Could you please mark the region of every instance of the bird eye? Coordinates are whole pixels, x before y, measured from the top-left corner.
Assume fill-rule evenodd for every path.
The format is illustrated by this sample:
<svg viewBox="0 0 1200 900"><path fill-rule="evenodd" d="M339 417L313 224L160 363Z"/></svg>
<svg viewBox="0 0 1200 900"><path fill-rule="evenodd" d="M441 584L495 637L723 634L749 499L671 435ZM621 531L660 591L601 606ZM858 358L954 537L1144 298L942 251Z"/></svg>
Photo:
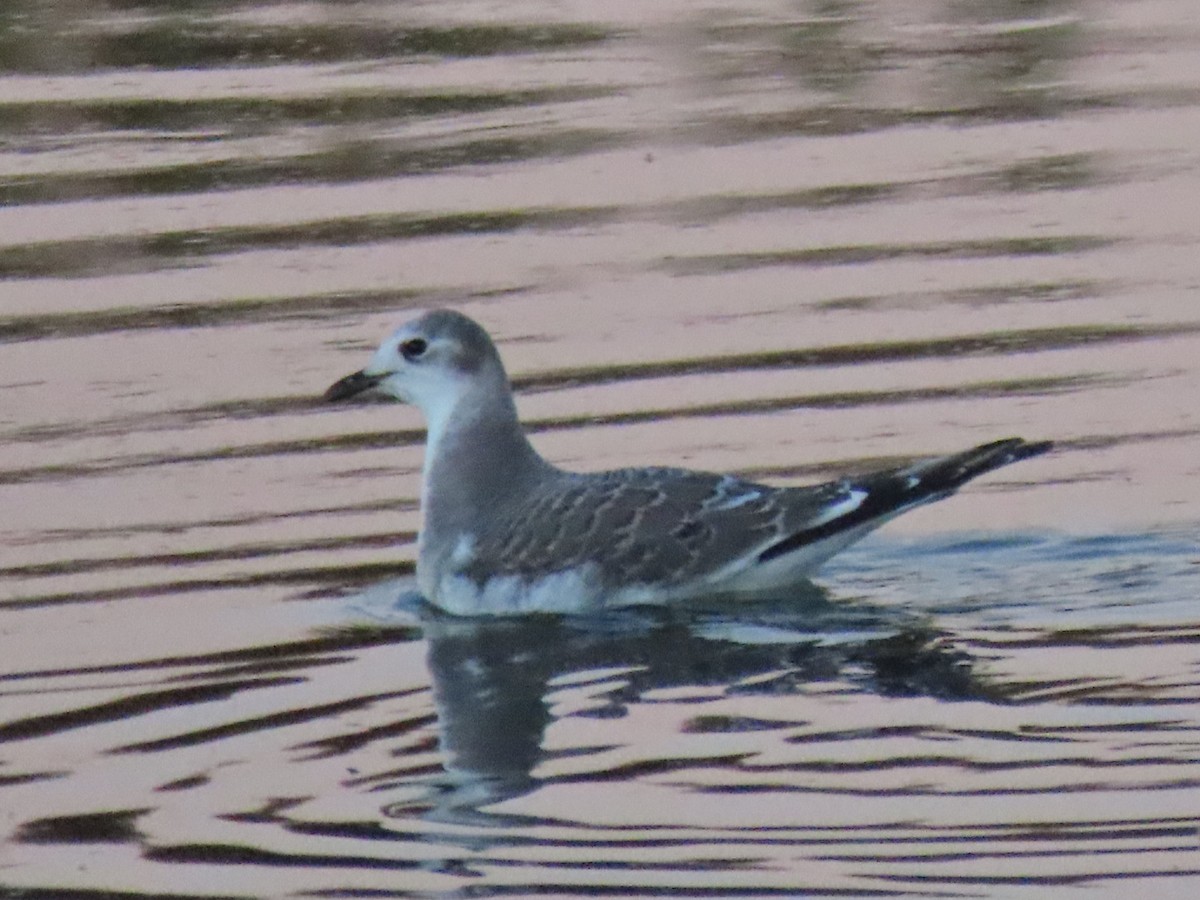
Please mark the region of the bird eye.
<svg viewBox="0 0 1200 900"><path fill-rule="evenodd" d="M413 338L405 341L400 344L400 349L401 353L405 359L410 361L418 359L426 352L428 344L423 338Z"/></svg>

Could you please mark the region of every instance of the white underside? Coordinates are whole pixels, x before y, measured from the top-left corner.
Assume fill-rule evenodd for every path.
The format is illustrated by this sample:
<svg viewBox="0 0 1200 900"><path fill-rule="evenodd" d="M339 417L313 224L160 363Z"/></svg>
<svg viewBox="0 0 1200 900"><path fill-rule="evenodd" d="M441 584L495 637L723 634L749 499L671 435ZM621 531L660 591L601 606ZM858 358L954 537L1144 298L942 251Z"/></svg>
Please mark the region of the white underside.
<svg viewBox="0 0 1200 900"><path fill-rule="evenodd" d="M534 580L515 575L493 576L481 586L470 578L457 574L446 574L439 580L435 605L452 614L466 616L510 615L539 612L554 613L576 613L603 608L607 604L595 581L585 567L550 574Z"/></svg>
<svg viewBox="0 0 1200 900"><path fill-rule="evenodd" d="M452 572L444 574L437 583L433 604L452 614L466 616L516 615L536 612L566 614L592 612L600 609L644 605L661 605L704 598L766 597L781 592L805 580L831 557L895 516L900 512L868 522L760 564L753 555L703 579L679 585L633 584L606 591L599 582L594 564L558 572L532 579L515 575L493 576L481 586L468 577ZM464 562L470 554L470 541L462 540L456 548L457 562Z"/></svg>

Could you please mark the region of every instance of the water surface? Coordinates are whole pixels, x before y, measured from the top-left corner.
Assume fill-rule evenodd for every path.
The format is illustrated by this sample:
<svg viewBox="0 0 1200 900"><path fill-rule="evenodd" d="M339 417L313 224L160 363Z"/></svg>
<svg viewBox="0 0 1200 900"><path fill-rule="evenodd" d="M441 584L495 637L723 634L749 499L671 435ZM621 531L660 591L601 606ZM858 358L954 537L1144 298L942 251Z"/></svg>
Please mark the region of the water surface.
<svg viewBox="0 0 1200 900"><path fill-rule="evenodd" d="M991 2L834 0L724 4L156 2L56 3L10 0L0 12L0 895L31 897L540 896L1042 896L1072 887L1103 896L1191 897L1200 878L1198 462L1200 21L1185 0ZM410 596L422 434L416 411L391 405L322 406L318 395L415 309L450 304L482 320L499 340L535 443L556 464L586 470L666 462L797 484L1014 434L1057 441L1055 453L990 476L952 500L910 515L830 565L810 589L767 606L477 623L434 617Z"/></svg>

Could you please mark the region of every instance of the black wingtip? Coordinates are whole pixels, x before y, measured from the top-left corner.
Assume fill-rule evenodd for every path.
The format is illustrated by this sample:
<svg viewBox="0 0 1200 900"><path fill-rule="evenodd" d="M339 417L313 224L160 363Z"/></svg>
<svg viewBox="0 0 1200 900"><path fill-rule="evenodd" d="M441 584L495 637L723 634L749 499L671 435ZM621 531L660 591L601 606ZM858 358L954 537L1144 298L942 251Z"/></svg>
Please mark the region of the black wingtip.
<svg viewBox="0 0 1200 900"><path fill-rule="evenodd" d="M954 455L934 460L929 464L915 466L905 472L919 475L919 490L934 492L954 490L978 476L1010 464L1043 454L1053 448L1053 441L1027 441L1021 438L1014 437L991 442Z"/></svg>
<svg viewBox="0 0 1200 900"><path fill-rule="evenodd" d="M1022 441L1019 459L1024 459L1040 455L1054 449L1054 442L1051 440L1043 440L1041 441L1028 442Z"/></svg>
<svg viewBox="0 0 1200 900"><path fill-rule="evenodd" d="M360 394L379 384L383 376L368 375L365 371L360 370L345 377L336 382L327 389L322 397L325 402L338 402Z"/></svg>
<svg viewBox="0 0 1200 900"><path fill-rule="evenodd" d="M1054 448L1054 442L1049 440L1027 441L1022 438L1012 437L981 446L961 455L971 461L983 464L980 471L985 471L1015 462L1042 455Z"/></svg>
<svg viewBox="0 0 1200 900"><path fill-rule="evenodd" d="M1014 437L991 442L954 455L929 459L911 466L874 473L854 481L854 486L867 492L864 502L847 513L810 528L799 530L763 550L758 556L759 562L766 562L838 533L855 528L915 506L948 496L973 478L1015 462L1043 454L1053 448L1053 442L1048 440L1030 442Z"/></svg>

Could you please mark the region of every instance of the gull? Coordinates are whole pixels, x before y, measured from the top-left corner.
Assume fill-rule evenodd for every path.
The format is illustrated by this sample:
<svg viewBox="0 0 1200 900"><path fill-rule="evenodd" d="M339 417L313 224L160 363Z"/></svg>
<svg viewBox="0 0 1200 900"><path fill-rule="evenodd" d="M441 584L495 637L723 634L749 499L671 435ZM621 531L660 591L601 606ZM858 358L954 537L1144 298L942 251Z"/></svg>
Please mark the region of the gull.
<svg viewBox="0 0 1200 900"><path fill-rule="evenodd" d="M567 472L546 461L529 442L519 421L508 376L494 342L481 324L454 310L432 310L405 324L384 340L366 367L334 383L324 395L327 401L341 401L373 389L419 408L428 426L421 486L422 526L418 537L417 584L425 599L447 613L466 616L510 615L534 612L579 613L614 607L730 597L782 597L799 586L827 559L901 513L946 497L976 476L1050 450L1051 442L1010 438L906 465L804 487L774 487L729 475L667 467L628 468L594 473Z"/></svg>

